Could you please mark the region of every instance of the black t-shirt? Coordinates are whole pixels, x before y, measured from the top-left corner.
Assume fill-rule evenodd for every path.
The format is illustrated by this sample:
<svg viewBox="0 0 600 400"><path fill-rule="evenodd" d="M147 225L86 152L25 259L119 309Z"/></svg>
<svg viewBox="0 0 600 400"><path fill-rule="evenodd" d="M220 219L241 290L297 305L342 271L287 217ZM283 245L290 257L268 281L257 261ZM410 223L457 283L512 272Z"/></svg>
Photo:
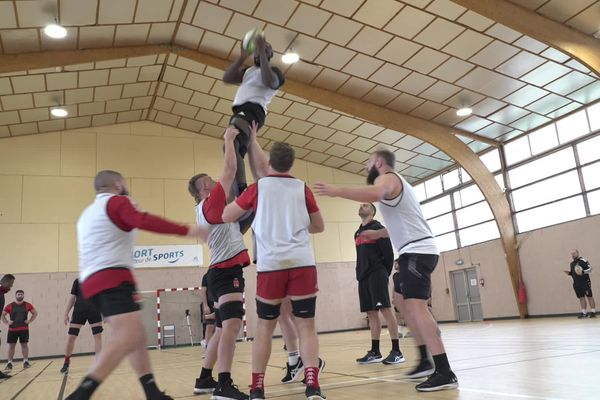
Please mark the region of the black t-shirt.
<svg viewBox="0 0 600 400"><path fill-rule="evenodd" d="M5 293L7 293L7 290L3 287L0 284L0 312L4 309L5 303Z"/></svg>
<svg viewBox="0 0 600 400"><path fill-rule="evenodd" d="M356 271L356 276L357 280L365 279L371 273L379 269L385 269L389 274L392 270L394 261L392 244L389 238L383 238L376 240L367 240L359 235L366 230L376 230L385 229L383 225L375 219L364 225L360 225L354 236L357 256Z"/></svg>
<svg viewBox="0 0 600 400"><path fill-rule="evenodd" d="M78 279L74 279L70 294L76 296L76 301L74 306L84 306L86 303L82 293L80 289L80 287Z"/></svg>
<svg viewBox="0 0 600 400"><path fill-rule="evenodd" d="M570 270L569 274L572 278L575 285L580 285L587 284L590 280L589 274L584 272L587 272L591 271L591 267L588 261L581 257L574 259L570 264ZM584 271L583 275L579 275L575 272L575 268L578 264Z"/></svg>

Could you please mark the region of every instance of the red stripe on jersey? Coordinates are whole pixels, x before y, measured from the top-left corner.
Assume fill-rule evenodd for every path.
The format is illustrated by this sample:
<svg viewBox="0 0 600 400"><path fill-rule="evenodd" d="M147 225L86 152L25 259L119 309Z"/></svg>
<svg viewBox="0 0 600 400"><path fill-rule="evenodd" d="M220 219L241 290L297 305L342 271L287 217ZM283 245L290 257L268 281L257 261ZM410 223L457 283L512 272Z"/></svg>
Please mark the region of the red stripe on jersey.
<svg viewBox="0 0 600 400"><path fill-rule="evenodd" d="M357 247L361 245L368 244L376 244L376 240L370 240L366 239L359 235L355 239L355 244Z"/></svg>
<svg viewBox="0 0 600 400"><path fill-rule="evenodd" d="M135 279L131 271L127 268L107 268L97 272L88 277L81 285L82 292L85 298L88 299L103 291L117 287L123 283L130 283L135 285Z"/></svg>
<svg viewBox="0 0 600 400"><path fill-rule="evenodd" d="M209 268L231 268L240 265L243 267L250 265L250 260L247 249L245 249L233 257L227 260L222 261L209 266Z"/></svg>

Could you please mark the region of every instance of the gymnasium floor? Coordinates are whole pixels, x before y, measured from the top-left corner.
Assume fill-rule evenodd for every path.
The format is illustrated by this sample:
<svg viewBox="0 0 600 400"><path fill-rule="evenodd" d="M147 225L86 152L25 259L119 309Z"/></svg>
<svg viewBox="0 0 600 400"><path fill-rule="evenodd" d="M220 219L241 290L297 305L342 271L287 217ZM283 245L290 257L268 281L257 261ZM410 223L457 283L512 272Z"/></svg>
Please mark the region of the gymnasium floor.
<svg viewBox="0 0 600 400"><path fill-rule="evenodd" d="M453 368L459 378L460 390L431 393L417 393L412 382L403 379L402 375L411 366L416 354L412 339L401 339L401 347L408 361L398 366L386 366L379 364L360 366L355 364L354 359L362 356L370 340L368 331L362 331L320 335L321 355L328 363L321 379L321 384L329 400L372 399L442 399L479 400L520 399L577 400L600 399L600 318L580 320L570 317L524 320L495 321L490 323L456 324L442 324L441 328ZM62 365L62 359L35 360L30 370L22 370L20 363L16 363L12 379L0 383L0 398L4 400L14 399L35 400L62 399L77 385L91 361L92 357L76 357L72 359L70 375L64 377L58 371ZM150 351L159 385L176 399L209 399L209 395L197 396L192 395L193 384L200 368L200 347L184 347L170 350ZM284 385L279 383L285 363L285 354L282 350L282 340L276 339L273 344L274 351L266 377L268 399L305 399L301 384ZM124 363L99 389L93 399L144 399L142 392L128 365ZM239 343L233 372L238 384L248 385L250 377L250 359L251 343ZM389 340L382 336L382 352L389 352Z"/></svg>

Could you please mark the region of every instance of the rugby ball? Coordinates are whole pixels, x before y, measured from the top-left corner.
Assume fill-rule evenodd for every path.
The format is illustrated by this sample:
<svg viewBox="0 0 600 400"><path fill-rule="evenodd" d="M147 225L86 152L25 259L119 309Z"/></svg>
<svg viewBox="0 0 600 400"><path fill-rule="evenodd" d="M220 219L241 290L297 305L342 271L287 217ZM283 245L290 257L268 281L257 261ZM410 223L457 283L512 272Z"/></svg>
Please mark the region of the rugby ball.
<svg viewBox="0 0 600 400"><path fill-rule="evenodd" d="M259 28L254 28L246 33L243 39L242 44L242 45L244 49L247 54L251 54L255 52L256 46L255 41L258 36L263 35L263 31Z"/></svg>

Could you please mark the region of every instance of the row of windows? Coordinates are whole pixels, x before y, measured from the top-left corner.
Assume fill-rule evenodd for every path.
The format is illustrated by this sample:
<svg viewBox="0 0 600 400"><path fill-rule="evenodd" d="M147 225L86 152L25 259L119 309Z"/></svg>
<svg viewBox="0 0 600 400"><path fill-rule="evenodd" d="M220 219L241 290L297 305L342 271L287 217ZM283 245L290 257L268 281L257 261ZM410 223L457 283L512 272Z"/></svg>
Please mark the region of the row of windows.
<svg viewBox="0 0 600 400"><path fill-rule="evenodd" d="M504 146L507 168L505 172L509 186L508 190L518 232L523 232L600 213L600 134L588 139L581 137L600 129L600 107L599 103L513 141ZM423 214L429 223L442 251L449 250L497 238L499 234L492 212L476 184L469 184L473 179L461 168L457 168L415 186L415 190L422 205ZM504 190L504 180L499 151L495 149L480 156L481 160L495 177L500 187ZM530 161L526 159L543 153L549 153Z"/></svg>

